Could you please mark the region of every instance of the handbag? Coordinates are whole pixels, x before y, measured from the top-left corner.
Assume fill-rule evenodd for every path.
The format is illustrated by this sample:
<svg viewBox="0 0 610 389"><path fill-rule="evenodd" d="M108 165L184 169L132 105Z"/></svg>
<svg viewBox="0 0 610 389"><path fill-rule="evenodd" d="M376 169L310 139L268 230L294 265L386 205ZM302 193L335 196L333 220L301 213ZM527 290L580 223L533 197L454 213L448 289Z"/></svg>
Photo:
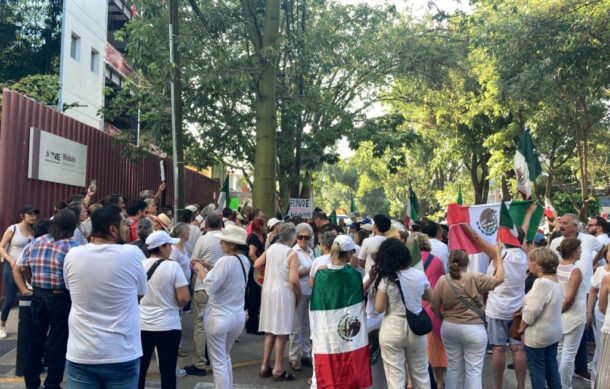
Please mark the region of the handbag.
<svg viewBox="0 0 610 389"><path fill-rule="evenodd" d="M481 307L479 302L467 294L465 290L460 286L458 285L463 292L463 294L459 292L457 288L451 279L449 275L445 275L448 284L452 291L461 303L478 316L483 322L486 328L487 326L486 316L484 311ZM467 296L467 298L464 297L464 293Z"/></svg>
<svg viewBox="0 0 610 389"><path fill-rule="evenodd" d="M516 340L522 341L522 335L523 334L519 333L519 328L521 327L522 319L522 315L520 312L516 312L513 316L512 320L511 325L508 330L508 334L509 338Z"/></svg>
<svg viewBox="0 0 610 389"><path fill-rule="evenodd" d="M405 307L407 320L409 327L415 335L425 335L431 332L433 327L432 324L431 319L423 308L418 315L412 312L407 308L403 293L400 282L398 279L396 281L403 303Z"/></svg>

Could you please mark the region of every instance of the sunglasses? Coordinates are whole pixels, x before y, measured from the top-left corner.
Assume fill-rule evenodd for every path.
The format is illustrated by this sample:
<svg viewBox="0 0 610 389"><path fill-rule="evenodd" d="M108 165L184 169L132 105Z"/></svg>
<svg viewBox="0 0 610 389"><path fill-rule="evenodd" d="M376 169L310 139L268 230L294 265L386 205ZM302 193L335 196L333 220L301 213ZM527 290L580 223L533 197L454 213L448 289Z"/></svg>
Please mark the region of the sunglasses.
<svg viewBox="0 0 610 389"><path fill-rule="evenodd" d="M307 235L298 235L297 238L297 240L305 240L307 241L311 239L311 236Z"/></svg>

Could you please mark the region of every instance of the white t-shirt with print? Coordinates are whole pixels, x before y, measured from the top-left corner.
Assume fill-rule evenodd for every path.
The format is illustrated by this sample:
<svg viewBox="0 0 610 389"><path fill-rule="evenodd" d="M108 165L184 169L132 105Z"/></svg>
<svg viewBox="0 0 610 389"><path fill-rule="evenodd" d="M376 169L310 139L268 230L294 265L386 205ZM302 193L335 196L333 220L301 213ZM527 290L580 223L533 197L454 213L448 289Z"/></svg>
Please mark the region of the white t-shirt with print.
<svg viewBox="0 0 610 389"><path fill-rule="evenodd" d="M502 250L503 261L505 274L504 282L499 285L493 290L489 292L485 310L486 316L494 319L507 320L511 320L514 312L520 309L524 303L525 293L524 288L528 265L527 254L521 248L510 248ZM487 275L493 276L495 269L493 261L488 268Z"/></svg>
<svg viewBox="0 0 610 389"><path fill-rule="evenodd" d="M367 238L363 240L362 245L358 254L358 258L362 261L365 260L365 274L368 274L370 270L374 263L372 255L377 253L379 246L387 239L385 236L375 235Z"/></svg>
<svg viewBox="0 0 610 389"><path fill-rule="evenodd" d="M583 233L579 233L577 237L581 243L581 254L580 258L575 264L581 269L586 290L589 290L591 286L591 278L593 275L593 266L592 262L593 258L593 253L603 249L603 244L593 236ZM552 250L556 251L560 259L561 257L557 250L564 238L565 237L558 237L551 242L550 247Z"/></svg>
<svg viewBox="0 0 610 389"><path fill-rule="evenodd" d="M69 334L66 359L72 362L91 365L128 362L142 357L138 296L143 296L147 289L146 275L142 263L145 258L142 252L137 246L112 244L88 244L71 249L67 254L64 261L64 279L66 287L70 292L72 303L69 319Z"/></svg>
<svg viewBox="0 0 610 389"><path fill-rule="evenodd" d="M148 281L148 289L140 303L140 307L141 329L147 331L158 331L181 330L180 311L180 307L177 301L176 288L187 286L188 282L179 263L172 260L164 260L158 266L152 276ZM145 272L148 272L151 267L159 258L147 258L142 262Z"/></svg>

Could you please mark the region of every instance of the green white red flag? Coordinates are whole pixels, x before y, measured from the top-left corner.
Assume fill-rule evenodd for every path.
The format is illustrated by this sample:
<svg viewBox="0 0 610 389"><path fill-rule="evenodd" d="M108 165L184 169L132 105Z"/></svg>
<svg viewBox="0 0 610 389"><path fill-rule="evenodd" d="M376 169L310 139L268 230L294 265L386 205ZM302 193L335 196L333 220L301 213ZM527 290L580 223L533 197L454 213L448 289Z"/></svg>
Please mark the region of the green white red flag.
<svg viewBox="0 0 610 389"><path fill-rule="evenodd" d="M499 225L497 237L498 242L508 244L519 247L521 244L518 239L518 232L516 226L506 205L503 201L500 204L500 212Z"/></svg>
<svg viewBox="0 0 610 389"><path fill-rule="evenodd" d="M314 365L317 388L364 388L372 385L372 378L371 374L363 288L361 275L349 265L340 270L324 269L316 272L310 305L310 322Z"/></svg>
<svg viewBox="0 0 610 389"><path fill-rule="evenodd" d="M521 134L516 153L514 157L514 169L518 183L518 190L522 195L524 199L528 199L531 195L532 184L542 172L541 167L529 130L526 130Z"/></svg>

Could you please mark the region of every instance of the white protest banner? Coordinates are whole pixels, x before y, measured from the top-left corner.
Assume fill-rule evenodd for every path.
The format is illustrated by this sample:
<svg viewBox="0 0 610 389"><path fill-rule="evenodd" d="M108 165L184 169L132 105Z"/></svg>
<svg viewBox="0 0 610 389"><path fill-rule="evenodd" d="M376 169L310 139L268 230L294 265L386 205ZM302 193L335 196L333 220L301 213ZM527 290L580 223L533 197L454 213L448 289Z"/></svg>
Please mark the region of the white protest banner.
<svg viewBox="0 0 610 389"><path fill-rule="evenodd" d="M290 201L289 216L294 217L311 218L313 213L313 199L291 198Z"/></svg>
<svg viewBox="0 0 610 389"><path fill-rule="evenodd" d="M86 187L87 146L36 128L30 128L29 159L28 174L28 178L82 187Z"/></svg>

